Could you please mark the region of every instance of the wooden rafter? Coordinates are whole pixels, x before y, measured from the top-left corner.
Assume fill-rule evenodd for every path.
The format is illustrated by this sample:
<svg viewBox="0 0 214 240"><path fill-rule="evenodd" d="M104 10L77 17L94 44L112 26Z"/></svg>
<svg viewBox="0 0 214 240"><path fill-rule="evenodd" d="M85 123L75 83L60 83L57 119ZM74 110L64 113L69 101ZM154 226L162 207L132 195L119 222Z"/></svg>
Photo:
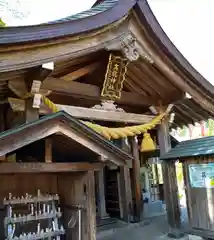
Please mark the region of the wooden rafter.
<svg viewBox="0 0 214 240"><path fill-rule="evenodd" d="M201 111L197 109L197 113L194 109L195 108L192 108L186 104L185 104L181 102L179 102L179 104L184 110L190 114L192 115L190 116L195 116L198 120L196 121L200 120L204 120L204 117L202 116L206 115L206 112L204 111L203 110L201 114ZM209 116L206 117L209 118Z"/></svg>
<svg viewBox="0 0 214 240"><path fill-rule="evenodd" d="M90 64L73 72L72 72L61 77L60 78L67 81L72 81L76 80L81 77L93 72L96 68L97 69L100 64L99 62L95 62L95 63Z"/></svg>
<svg viewBox="0 0 214 240"><path fill-rule="evenodd" d="M181 118L185 121L190 122L188 123L193 123L199 121L193 116L195 115L191 115L186 111L185 111L180 107L177 105L176 104L175 109L176 114L179 114Z"/></svg>
<svg viewBox="0 0 214 240"><path fill-rule="evenodd" d="M131 70L130 68L127 75L128 75L130 79L132 79L138 89L142 89L144 90L151 96L153 95L157 97L159 95L160 98L162 96L155 91L157 90L150 87L148 83L148 79L145 79L145 74L140 73L138 69L134 68L136 69L131 68ZM140 86L142 83L143 81L143 86L144 87Z"/></svg>

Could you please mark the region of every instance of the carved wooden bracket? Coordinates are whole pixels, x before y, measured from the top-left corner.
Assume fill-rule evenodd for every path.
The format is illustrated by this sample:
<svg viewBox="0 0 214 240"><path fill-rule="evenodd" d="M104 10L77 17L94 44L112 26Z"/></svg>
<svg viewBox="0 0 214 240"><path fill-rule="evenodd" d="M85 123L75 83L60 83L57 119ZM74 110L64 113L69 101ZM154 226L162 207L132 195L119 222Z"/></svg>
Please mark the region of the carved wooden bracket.
<svg viewBox="0 0 214 240"><path fill-rule="evenodd" d="M141 57L145 60L150 63L153 63L153 61L151 57L147 51L139 44L137 40L132 33L130 33L122 40L121 47L123 53L126 57L128 59L131 61L135 61L137 60Z"/></svg>
<svg viewBox="0 0 214 240"><path fill-rule="evenodd" d="M118 107L114 102L115 101L109 100L103 100L100 105L96 105L91 108L94 109L109 111L120 112L126 112L123 109Z"/></svg>
<svg viewBox="0 0 214 240"><path fill-rule="evenodd" d="M138 48L136 39L130 34L126 36L122 41L121 45L121 49L126 58L130 61L135 61L139 59L140 55Z"/></svg>
<svg viewBox="0 0 214 240"><path fill-rule="evenodd" d="M121 50L127 60L131 61L135 61L139 59L140 57L152 64L154 62L150 55L146 50L137 40L134 35L130 32L123 37L121 41L119 41L112 43L105 48L108 50L112 50L110 51L116 50Z"/></svg>

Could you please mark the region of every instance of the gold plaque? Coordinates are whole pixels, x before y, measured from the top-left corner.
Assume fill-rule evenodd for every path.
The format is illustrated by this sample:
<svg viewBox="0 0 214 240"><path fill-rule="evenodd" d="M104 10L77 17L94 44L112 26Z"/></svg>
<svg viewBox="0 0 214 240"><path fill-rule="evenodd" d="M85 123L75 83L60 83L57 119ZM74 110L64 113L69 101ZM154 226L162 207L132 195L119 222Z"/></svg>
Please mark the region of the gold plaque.
<svg viewBox="0 0 214 240"><path fill-rule="evenodd" d="M105 98L113 100L120 99L121 97L121 92L123 88L123 84L125 80L125 76L127 69L127 60L126 60L119 56L115 56L112 54L110 54L106 73L102 91L101 94L102 97Z"/></svg>

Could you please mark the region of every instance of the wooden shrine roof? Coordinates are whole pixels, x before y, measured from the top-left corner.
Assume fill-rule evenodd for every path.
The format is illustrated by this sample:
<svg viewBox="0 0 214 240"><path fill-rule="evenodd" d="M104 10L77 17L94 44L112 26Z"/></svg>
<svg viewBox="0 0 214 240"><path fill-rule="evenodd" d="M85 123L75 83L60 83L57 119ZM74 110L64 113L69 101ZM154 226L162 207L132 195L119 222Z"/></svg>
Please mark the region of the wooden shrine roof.
<svg viewBox="0 0 214 240"><path fill-rule="evenodd" d="M56 134L56 137L61 136L67 137L67 142L63 141L63 145L68 145L69 139L73 142L77 142L99 155L109 158L109 161L111 161L118 165L122 165L126 164L126 160L132 159L132 157L126 152L117 147L111 142L102 137L102 136L86 126L85 124L62 111L56 113L45 116L35 121L24 124L13 129L0 133L0 156L7 154L39 140ZM70 143L70 151L72 145Z"/></svg>
<svg viewBox="0 0 214 240"><path fill-rule="evenodd" d="M65 18L35 26L13 27L9 27L1 29L0 32L1 36L0 40L0 44L17 43L28 41L35 41L61 37L64 36L80 34L85 32L90 31L101 28L117 21L124 17L131 9L136 3L136 0L106 0L99 4L93 7L89 10L73 15L69 16Z"/></svg>
<svg viewBox="0 0 214 240"><path fill-rule="evenodd" d="M203 76L198 73L177 49L166 35L153 14L146 0L99 0L90 10L55 21L34 26L10 27L0 28L0 101L4 102L7 97L16 97L9 86L13 82L21 82L26 80L34 68L48 62L54 62L55 66L53 73L43 83L42 88L53 91L49 96L56 104L74 105L86 107L91 107L99 103L101 99L100 94L105 75L109 52L116 51L122 53L123 40L132 35L137 47L133 50L139 51L140 56L138 60L129 63L121 99L116 103L127 112L146 114L150 113L149 106L157 106L161 101L163 105L174 103L175 120L172 126L174 128L208 119L214 117L214 87ZM190 95L191 99L184 98L185 92Z"/></svg>
<svg viewBox="0 0 214 240"><path fill-rule="evenodd" d="M211 137L205 137L197 139L191 140L183 141L178 144L167 153L162 156L161 157L162 160L174 160L187 158L194 157L206 156L213 155L214 153L214 136L209 136Z"/></svg>

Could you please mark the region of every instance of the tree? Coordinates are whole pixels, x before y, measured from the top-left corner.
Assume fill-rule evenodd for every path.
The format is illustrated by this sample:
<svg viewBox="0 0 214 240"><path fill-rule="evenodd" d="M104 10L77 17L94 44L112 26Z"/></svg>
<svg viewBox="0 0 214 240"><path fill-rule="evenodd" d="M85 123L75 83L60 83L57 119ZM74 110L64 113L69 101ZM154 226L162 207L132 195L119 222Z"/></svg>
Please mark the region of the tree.
<svg viewBox="0 0 214 240"><path fill-rule="evenodd" d="M0 27L5 27L5 24L1 18L0 19Z"/></svg>
<svg viewBox="0 0 214 240"><path fill-rule="evenodd" d="M30 13L29 8L29 6L26 1L14 0L0 0L0 10L1 8L0 15L1 13L0 22L0 26L5 25L2 19L12 18L19 19L19 20L24 18L28 17Z"/></svg>

